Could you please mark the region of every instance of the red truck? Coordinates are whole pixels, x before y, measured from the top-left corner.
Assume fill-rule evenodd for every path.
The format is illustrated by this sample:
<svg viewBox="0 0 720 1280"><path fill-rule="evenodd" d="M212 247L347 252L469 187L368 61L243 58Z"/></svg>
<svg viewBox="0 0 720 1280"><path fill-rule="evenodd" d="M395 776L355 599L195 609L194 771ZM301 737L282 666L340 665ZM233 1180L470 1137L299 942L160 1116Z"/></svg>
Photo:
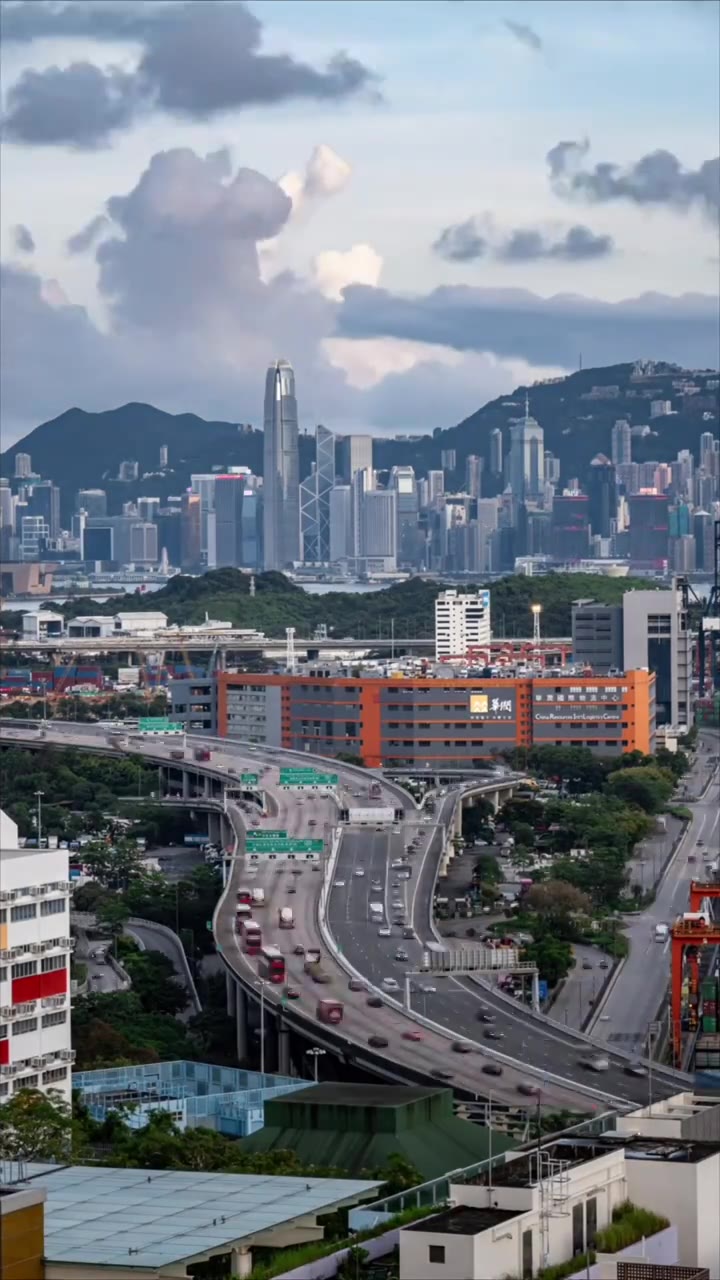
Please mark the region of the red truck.
<svg viewBox="0 0 720 1280"><path fill-rule="evenodd" d="M170 753L170 758L173 760L185 760L185 752L181 750L172 750Z"/></svg>
<svg viewBox="0 0 720 1280"><path fill-rule="evenodd" d="M205 747L197 747L194 751L194 759L197 761L209 761L211 758L211 753L209 749Z"/></svg>

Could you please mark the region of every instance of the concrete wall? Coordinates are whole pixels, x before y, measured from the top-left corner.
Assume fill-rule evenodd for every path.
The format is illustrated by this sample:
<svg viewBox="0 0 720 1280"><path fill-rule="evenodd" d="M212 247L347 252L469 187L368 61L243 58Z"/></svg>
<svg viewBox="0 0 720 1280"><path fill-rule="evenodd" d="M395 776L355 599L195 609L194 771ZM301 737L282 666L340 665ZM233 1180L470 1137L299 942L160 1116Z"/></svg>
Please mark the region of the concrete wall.
<svg viewBox="0 0 720 1280"><path fill-rule="evenodd" d="M720 1259L720 1155L716 1154L692 1163L632 1160L626 1161L628 1197L632 1202L665 1216L677 1227L679 1260L682 1265L708 1268L712 1277L717 1275Z"/></svg>

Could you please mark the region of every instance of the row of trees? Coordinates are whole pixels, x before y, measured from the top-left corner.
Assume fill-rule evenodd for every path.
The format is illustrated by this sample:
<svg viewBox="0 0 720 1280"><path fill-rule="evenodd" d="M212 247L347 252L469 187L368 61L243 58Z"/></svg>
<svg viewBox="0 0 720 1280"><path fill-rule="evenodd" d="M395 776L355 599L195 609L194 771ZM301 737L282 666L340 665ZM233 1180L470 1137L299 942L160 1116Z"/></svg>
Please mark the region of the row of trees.
<svg viewBox="0 0 720 1280"><path fill-rule="evenodd" d="M70 840L84 833L104 830L109 826L105 814L117 812L119 797L146 797L157 785L156 769L138 758L122 756L115 757L90 755L69 749L61 750L50 746L34 752L31 760L27 752L18 748L4 749L0 754L0 788L4 808L17 823L22 836L34 834L37 807L35 792L43 792L43 831Z"/></svg>

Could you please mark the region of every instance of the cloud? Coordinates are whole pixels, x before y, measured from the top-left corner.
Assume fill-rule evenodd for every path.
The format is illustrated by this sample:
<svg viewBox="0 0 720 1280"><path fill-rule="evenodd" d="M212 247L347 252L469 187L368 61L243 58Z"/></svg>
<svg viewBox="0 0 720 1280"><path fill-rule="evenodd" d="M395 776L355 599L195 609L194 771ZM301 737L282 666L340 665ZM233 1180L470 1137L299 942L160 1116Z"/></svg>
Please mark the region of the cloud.
<svg viewBox="0 0 720 1280"><path fill-rule="evenodd" d="M609 235L597 235L585 225L574 225L557 237L537 229L516 229L505 232L493 231L491 216L485 215L482 221L472 218L444 229L432 246L435 253L451 262L465 263L489 256L507 263L547 260L573 262L586 261L608 256L614 250L614 242Z"/></svg>
<svg viewBox="0 0 720 1280"><path fill-rule="evenodd" d="M488 248L487 240L480 233L475 219L469 218L464 222L446 227L440 234L431 247L438 256L452 262L463 263L476 260L485 255Z"/></svg>
<svg viewBox="0 0 720 1280"><path fill-rule="evenodd" d="M615 163L602 162L589 169L582 167L590 144L585 141L561 141L547 153L551 182L557 194L567 198L577 195L601 203L625 198L639 205L661 205L684 211L697 204L715 220L720 203L720 156L702 163L697 170L685 169L674 154L662 149L645 155L625 169Z"/></svg>
<svg viewBox="0 0 720 1280"><path fill-rule="evenodd" d="M103 214L98 214L76 233L69 237L66 243L67 252L72 255L80 254L88 251L111 225L107 217Z"/></svg>
<svg viewBox="0 0 720 1280"><path fill-rule="evenodd" d="M558 240L552 241L540 231L531 229L513 231L497 251L497 257L506 262L525 262L546 259L556 261L579 262L606 257L613 252L614 242L610 235L597 235L585 225L573 225Z"/></svg>
<svg viewBox="0 0 720 1280"><path fill-rule="evenodd" d="M14 228L13 233L14 247L18 252L30 254L34 252L36 247L34 239L30 230L25 225L19 224Z"/></svg>
<svg viewBox="0 0 720 1280"><path fill-rule="evenodd" d="M343 290L351 284L366 284L374 287L379 283L384 259L368 244L357 244L345 252L330 250L322 252L315 257L312 266L314 280L320 292L324 297L338 301L342 300Z"/></svg>
<svg viewBox="0 0 720 1280"><path fill-rule="evenodd" d="M290 198L295 212L309 200L325 198L338 194L346 185L352 173L351 165L325 144L319 144L312 152L304 173L292 171L284 175L279 181L280 186Z"/></svg>
<svg viewBox="0 0 720 1280"><path fill-rule="evenodd" d="M516 39L520 43L535 52L541 52L543 48L543 42L535 30L528 25L508 19L504 19L503 24L506 28Z"/></svg>
<svg viewBox="0 0 720 1280"><path fill-rule="evenodd" d="M220 113L300 99L335 102L371 88L376 79L368 68L342 51L334 55L325 68L316 68L287 54L262 53L262 24L242 2L201 4L129 5L127 12L114 5L75 4L54 8L36 1L11 7L4 16L4 39L27 42L42 35L140 41L140 60L132 72L81 61L68 66L24 71L8 92L5 125L7 139L19 143L90 148L108 144L117 132L130 126L140 116L157 110L194 120L206 120Z"/></svg>
<svg viewBox="0 0 720 1280"><path fill-rule="evenodd" d="M522 359L533 365L575 368L580 350L588 366L634 360L648 354L690 366L717 367L717 300L711 296L692 294L674 298L655 294L613 303L575 295L557 295L547 299L522 289L490 289L446 285L426 295L399 295L354 284L346 289L338 318L338 331L343 337L360 339L390 337L428 343L465 352L490 352L502 359Z"/></svg>

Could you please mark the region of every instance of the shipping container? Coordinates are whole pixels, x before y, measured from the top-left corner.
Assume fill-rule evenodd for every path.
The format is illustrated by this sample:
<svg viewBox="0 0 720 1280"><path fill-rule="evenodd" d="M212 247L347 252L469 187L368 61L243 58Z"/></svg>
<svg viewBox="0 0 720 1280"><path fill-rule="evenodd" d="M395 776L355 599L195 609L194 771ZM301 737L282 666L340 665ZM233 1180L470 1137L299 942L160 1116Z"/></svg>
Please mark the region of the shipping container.
<svg viewBox="0 0 720 1280"><path fill-rule="evenodd" d="M713 1034L717 1032L717 1016L711 1016L703 1015L701 1021L701 1029L703 1033L708 1033Z"/></svg>

